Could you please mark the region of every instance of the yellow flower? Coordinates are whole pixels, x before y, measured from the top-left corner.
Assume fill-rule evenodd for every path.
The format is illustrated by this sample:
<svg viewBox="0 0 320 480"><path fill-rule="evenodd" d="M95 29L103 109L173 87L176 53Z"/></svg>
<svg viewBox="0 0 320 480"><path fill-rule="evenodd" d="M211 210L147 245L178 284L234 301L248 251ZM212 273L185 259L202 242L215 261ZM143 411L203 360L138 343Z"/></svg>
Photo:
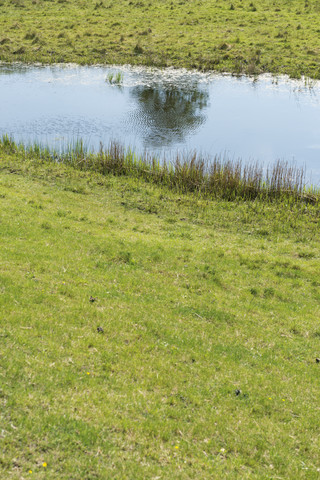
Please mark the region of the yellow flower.
<svg viewBox="0 0 320 480"><path fill-rule="evenodd" d="M28 473L31 474L32 472L32 470L29 470Z"/></svg>
<svg viewBox="0 0 320 480"><path fill-rule="evenodd" d="M47 463L45 462L43 462L42 465L45 469L47 467Z"/></svg>
<svg viewBox="0 0 320 480"><path fill-rule="evenodd" d="M179 449L179 446L175 446L175 449Z"/></svg>
<svg viewBox="0 0 320 480"><path fill-rule="evenodd" d="M87 375L90 375L90 372L87 372Z"/></svg>

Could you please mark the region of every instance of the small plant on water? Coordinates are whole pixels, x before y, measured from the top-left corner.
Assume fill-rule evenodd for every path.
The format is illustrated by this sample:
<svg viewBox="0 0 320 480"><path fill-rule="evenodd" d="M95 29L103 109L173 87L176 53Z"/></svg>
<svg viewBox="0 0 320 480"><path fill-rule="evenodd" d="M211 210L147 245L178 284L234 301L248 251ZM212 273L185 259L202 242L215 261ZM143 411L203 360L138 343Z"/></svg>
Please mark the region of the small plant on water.
<svg viewBox="0 0 320 480"><path fill-rule="evenodd" d="M120 72L118 72L115 74L111 72L111 73L108 74L106 81L107 82L111 85L121 85L123 81L123 74Z"/></svg>

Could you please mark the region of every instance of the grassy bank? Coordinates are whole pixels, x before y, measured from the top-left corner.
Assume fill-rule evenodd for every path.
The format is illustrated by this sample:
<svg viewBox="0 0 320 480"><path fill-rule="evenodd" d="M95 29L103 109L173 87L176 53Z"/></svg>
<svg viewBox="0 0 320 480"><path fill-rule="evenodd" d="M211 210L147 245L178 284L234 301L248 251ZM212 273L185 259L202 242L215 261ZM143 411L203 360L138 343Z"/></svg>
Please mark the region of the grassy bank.
<svg viewBox="0 0 320 480"><path fill-rule="evenodd" d="M265 169L257 162L246 164L239 160L230 160L216 156L212 158L205 158L195 152L183 155L177 153L175 157L170 159L156 157L148 153L137 155L129 148L125 148L116 142L111 142L107 148L101 146L100 151L96 153L87 150L81 140L60 153L37 144L26 146L16 143L6 135L0 139L0 152L14 154L23 161L30 159L38 159L39 161L69 165L79 170L87 170L104 175L110 174L138 178L180 193L192 193L195 197L210 198L218 198L228 200L251 200L258 199L268 201L276 200L290 202L320 204L320 191L318 187L306 186L304 169L279 161Z"/></svg>
<svg viewBox="0 0 320 480"><path fill-rule="evenodd" d="M272 3L268 0L196 1L164 0L160 2L93 0L86 1L78 0L1 0L0 13L0 59L6 61L57 62L139 64L160 66L171 66L254 74L264 72L285 73L295 77L305 75L315 78L320 78L319 56L320 52L320 9L318 0L277 0Z"/></svg>
<svg viewBox="0 0 320 480"><path fill-rule="evenodd" d="M35 478L39 479L166 478L251 478L315 479L319 477L319 376L320 336L319 207L306 202L228 201L183 194L138 178L78 170L70 166L41 161L37 155L24 158L16 152L0 150L1 254L1 302L0 477L8 479Z"/></svg>

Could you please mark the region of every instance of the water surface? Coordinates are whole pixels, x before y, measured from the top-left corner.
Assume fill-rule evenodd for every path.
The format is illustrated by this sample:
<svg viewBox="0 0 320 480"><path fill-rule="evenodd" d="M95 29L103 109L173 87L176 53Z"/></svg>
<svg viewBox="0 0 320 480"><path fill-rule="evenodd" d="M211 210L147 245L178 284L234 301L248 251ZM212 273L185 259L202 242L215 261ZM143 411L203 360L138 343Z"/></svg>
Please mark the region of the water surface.
<svg viewBox="0 0 320 480"><path fill-rule="evenodd" d="M292 81L285 77L262 76L257 79L170 69L163 70L134 67L83 67L72 65L36 66L16 65L0 65L0 135L6 133L25 143L40 142L60 150L81 137L88 148L98 150L101 143L106 145L112 140L117 140L140 151L146 150L163 154L173 154L177 151L187 152L195 149L211 156L218 154L245 161L258 160L266 164L279 159L307 166L307 181L314 183L320 183L320 82ZM106 80L109 73L120 71L123 75L122 85L110 85Z"/></svg>

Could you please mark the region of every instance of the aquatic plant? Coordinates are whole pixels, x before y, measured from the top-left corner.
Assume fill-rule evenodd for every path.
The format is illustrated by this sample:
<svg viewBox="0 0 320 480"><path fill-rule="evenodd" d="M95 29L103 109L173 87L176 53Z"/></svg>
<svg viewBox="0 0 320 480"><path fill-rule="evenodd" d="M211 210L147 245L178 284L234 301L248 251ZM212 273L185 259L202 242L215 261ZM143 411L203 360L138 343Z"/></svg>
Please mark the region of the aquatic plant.
<svg viewBox="0 0 320 480"><path fill-rule="evenodd" d="M107 82L112 85L121 85L123 81L123 74L120 72L118 72L115 74L111 72L112 73L109 73L106 79L106 83Z"/></svg>
<svg viewBox="0 0 320 480"><path fill-rule="evenodd" d="M106 80L108 82L111 84L113 83L113 79L114 75L113 73L109 73Z"/></svg>
<svg viewBox="0 0 320 480"><path fill-rule="evenodd" d="M106 149L102 144L99 152L95 153L87 149L80 138L60 152L37 144L27 146L16 144L13 139L5 135L0 141L0 149L10 152L19 153L27 159L32 157L71 165L78 169L94 171L106 175L110 174L120 176L124 175L142 178L149 182L164 185L169 188L184 193L192 192L197 195L213 198L253 200L257 198L271 200L287 198L294 201L302 201L316 203L320 202L320 190L313 187L306 188L305 177L305 169L279 160L273 165L265 169L261 163L257 162L249 164L219 156L212 158L205 158L196 152L184 155L178 154L172 159L165 158L161 159L149 153L137 154L130 149L113 140Z"/></svg>

